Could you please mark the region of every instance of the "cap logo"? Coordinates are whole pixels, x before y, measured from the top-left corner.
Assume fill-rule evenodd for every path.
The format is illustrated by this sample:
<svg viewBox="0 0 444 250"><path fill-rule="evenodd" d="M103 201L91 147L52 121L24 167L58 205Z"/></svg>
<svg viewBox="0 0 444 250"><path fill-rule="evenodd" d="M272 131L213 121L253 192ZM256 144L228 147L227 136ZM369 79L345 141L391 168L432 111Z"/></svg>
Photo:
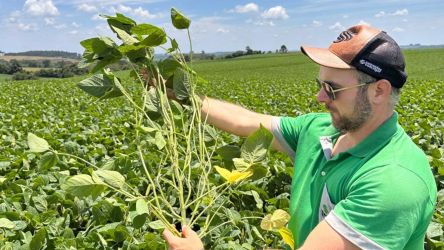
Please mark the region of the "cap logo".
<svg viewBox="0 0 444 250"><path fill-rule="evenodd" d="M383 70L379 67L363 59L362 59L358 62L361 64L377 73L381 73L382 71Z"/></svg>
<svg viewBox="0 0 444 250"><path fill-rule="evenodd" d="M341 32L335 41L332 42L334 43L338 43L343 41L347 41L352 39L355 33L351 32L353 31L347 30L342 32Z"/></svg>

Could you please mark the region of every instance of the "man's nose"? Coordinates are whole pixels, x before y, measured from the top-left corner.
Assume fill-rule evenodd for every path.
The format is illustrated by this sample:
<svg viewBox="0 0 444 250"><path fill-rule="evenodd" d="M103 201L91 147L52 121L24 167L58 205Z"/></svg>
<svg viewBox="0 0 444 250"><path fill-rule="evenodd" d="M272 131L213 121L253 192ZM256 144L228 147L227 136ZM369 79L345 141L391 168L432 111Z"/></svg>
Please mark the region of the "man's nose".
<svg viewBox="0 0 444 250"><path fill-rule="evenodd" d="M330 99L325 90L323 89L325 88L321 88L318 93L317 96L317 101L321 103L324 103L330 100Z"/></svg>

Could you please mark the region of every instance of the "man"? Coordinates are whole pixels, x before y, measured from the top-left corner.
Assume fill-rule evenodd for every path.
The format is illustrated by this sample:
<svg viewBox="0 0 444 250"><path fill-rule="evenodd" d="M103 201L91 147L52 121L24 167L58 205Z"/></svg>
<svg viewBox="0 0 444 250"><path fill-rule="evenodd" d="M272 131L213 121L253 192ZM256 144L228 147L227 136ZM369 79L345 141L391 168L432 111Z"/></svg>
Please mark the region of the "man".
<svg viewBox="0 0 444 250"><path fill-rule="evenodd" d="M303 53L321 66L317 81L321 88L316 99L327 108L330 114L309 114L294 118L286 117L275 117L255 113L235 105L207 98L204 99L202 111L208 115L210 123L219 128L241 136L246 136L262 124L274 134L273 148L286 153L294 159L294 173L291 193L289 229L293 232L296 248L308 249L422 249L426 230L433 214L436 197L436 185L425 154L413 143L398 123L394 108L399 98L399 89L404 85L406 78L404 58L399 47L393 39L384 32L365 25L357 25L341 33L328 49L301 47ZM203 249L202 244L196 234L186 226L183 230L184 238L175 237L165 230L164 235L171 249Z"/></svg>

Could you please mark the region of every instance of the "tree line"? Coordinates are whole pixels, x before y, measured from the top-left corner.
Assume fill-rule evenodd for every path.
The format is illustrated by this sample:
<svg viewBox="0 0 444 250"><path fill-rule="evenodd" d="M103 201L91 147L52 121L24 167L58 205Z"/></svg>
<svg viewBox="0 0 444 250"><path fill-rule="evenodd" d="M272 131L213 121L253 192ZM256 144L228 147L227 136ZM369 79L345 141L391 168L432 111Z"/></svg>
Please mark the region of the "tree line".
<svg viewBox="0 0 444 250"><path fill-rule="evenodd" d="M81 57L81 55L77 53L72 52L60 51L53 50L47 51L42 51L36 50L38 51L30 51L14 53L7 53L4 55L11 56L32 56L51 57L60 57L74 59L80 59Z"/></svg>

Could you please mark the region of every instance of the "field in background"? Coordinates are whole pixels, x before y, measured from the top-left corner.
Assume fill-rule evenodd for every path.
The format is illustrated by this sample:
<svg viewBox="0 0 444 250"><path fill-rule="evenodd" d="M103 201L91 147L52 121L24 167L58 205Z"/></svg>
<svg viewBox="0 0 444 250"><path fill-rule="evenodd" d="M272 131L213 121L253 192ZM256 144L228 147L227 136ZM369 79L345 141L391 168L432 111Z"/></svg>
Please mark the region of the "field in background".
<svg viewBox="0 0 444 250"><path fill-rule="evenodd" d="M57 79L45 79L17 82L4 82L0 74L0 177L6 176L15 180L6 186L0 178L0 217L5 216L5 209L25 214L27 226L20 230L30 234L43 225L68 225L75 233L85 229L85 221L93 220L94 216L87 207L60 191L58 180L64 171L75 172L84 168L84 164L75 160L57 165L56 168L45 169L42 165L40 158L27 152L26 136L28 132L32 132L46 139L55 150L62 152L68 151L99 164L114 156L128 154L128 145L132 144L131 123L127 118L132 111L122 98L98 102L81 91L74 85L83 78ZM277 115L297 115L309 112L325 111L323 107L316 102L317 87L313 80L317 74L318 66L299 53L277 55L259 55L226 60L218 60L193 63L193 67L198 74L209 81L198 86L199 93L241 104L255 111ZM444 104L442 100L444 96L444 49L405 51L409 76L408 81L403 89L400 103L397 109L400 115L400 123L414 140L427 154L435 172L441 195L441 200L429 231L429 247L444 245L443 231L444 217ZM258 201L284 209L288 206L291 162L280 154L274 152L268 164L275 169L288 169L268 177L267 195L258 190L260 194L259 200L245 195L239 201L239 206L243 206L248 210L264 213L263 209L257 209ZM243 139L225 134L223 139L229 144L240 144ZM68 242L67 234L53 230L54 238ZM121 76L124 83L129 72L122 72ZM65 222L67 215L62 211L69 211L69 221ZM19 202L19 206L13 205Z"/></svg>

